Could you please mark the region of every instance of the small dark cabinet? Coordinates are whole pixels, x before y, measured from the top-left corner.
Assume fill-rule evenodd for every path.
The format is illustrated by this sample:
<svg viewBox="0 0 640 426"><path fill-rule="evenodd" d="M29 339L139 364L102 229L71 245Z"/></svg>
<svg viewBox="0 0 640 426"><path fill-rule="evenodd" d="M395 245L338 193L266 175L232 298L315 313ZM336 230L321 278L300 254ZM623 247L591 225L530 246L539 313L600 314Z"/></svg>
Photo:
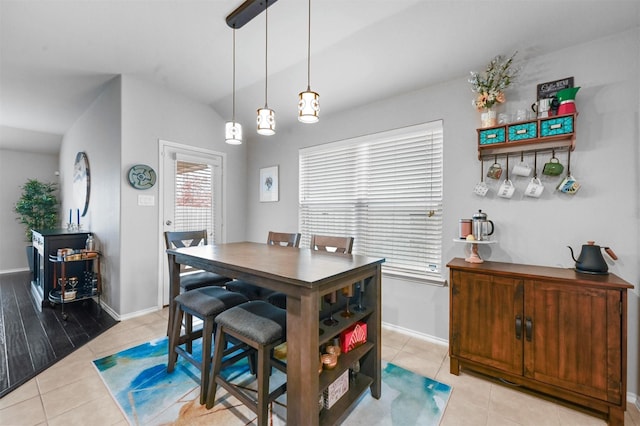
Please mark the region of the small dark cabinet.
<svg viewBox="0 0 640 426"><path fill-rule="evenodd" d="M69 231L65 229L52 229L50 230L32 230L32 239L34 254L33 277L31 284L31 292L37 307L41 310L49 301L48 296L53 288L54 280L54 270L55 264L49 261L49 255L56 256L58 249L66 248L79 249L85 248L86 239L90 233L89 231ZM85 267L84 262L77 262L69 266L68 276L73 275L81 276Z"/></svg>

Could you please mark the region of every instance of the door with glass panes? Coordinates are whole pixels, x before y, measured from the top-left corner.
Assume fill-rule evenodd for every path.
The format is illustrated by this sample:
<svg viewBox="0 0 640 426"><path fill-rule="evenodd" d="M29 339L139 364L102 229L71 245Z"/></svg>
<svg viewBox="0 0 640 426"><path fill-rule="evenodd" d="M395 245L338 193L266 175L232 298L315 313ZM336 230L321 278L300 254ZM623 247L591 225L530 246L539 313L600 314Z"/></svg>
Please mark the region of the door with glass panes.
<svg viewBox="0 0 640 426"><path fill-rule="evenodd" d="M212 152L198 151L172 145L164 145L161 149L163 164L163 231L186 231L206 229L209 243L221 242L222 230L222 156ZM167 305L169 301L169 281L168 264L165 253L163 264L163 304ZM164 237L160 240L164 245Z"/></svg>

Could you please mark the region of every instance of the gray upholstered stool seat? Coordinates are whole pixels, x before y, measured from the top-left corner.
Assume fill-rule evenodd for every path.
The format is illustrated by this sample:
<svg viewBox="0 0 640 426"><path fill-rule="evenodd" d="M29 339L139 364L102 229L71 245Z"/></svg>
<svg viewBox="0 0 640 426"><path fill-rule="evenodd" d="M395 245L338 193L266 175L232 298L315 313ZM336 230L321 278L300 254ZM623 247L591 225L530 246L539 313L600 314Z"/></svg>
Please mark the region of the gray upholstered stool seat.
<svg viewBox="0 0 640 426"><path fill-rule="evenodd" d="M237 292L242 294L250 300L267 300L268 297L275 292L273 291L248 282L240 280L235 280L226 282L226 288L231 291Z"/></svg>
<svg viewBox="0 0 640 426"><path fill-rule="evenodd" d="M286 392L286 382L269 393L269 379L272 365L286 373L285 365L271 356L273 348L286 340L286 311L276 307L264 301L252 301L233 307L218 315L215 320L217 327L213 363L206 403L207 409L214 407L217 385L221 386L258 415L257 425L267 425L269 404L281 395ZM257 400L249 395L240 387L228 381L220 374L223 367L227 365L227 359L223 365L223 355L230 353L234 349L226 349L226 344L229 337L236 339L253 349L257 351ZM230 362L234 362L242 358L235 355Z"/></svg>
<svg viewBox="0 0 640 426"><path fill-rule="evenodd" d="M174 300L175 309L169 339L167 372L172 372L175 367L178 355L182 356L189 362L198 368L201 374L200 404L204 404L206 400L206 394L211 364L211 347L215 325L215 317L230 308L248 301L242 294L229 291L220 287L209 286L189 291L177 296ZM194 331L188 328L181 334L183 316L185 313L203 320L202 328ZM202 337L202 355L200 360L193 356L191 349L192 341Z"/></svg>
<svg viewBox="0 0 640 426"><path fill-rule="evenodd" d="M216 286L224 286L226 282L230 281L230 279L215 273L207 271L199 271L197 272L181 275L180 282L180 287L185 291L190 291L195 289L213 285Z"/></svg>

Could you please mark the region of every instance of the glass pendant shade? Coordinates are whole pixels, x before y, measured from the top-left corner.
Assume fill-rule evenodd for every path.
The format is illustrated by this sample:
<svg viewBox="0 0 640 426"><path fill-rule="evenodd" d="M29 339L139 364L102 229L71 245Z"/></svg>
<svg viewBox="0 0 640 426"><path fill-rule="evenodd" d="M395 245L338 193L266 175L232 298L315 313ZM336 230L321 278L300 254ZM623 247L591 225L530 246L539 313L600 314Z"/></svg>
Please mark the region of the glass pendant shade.
<svg viewBox="0 0 640 426"><path fill-rule="evenodd" d="M298 121L305 123L315 123L319 121L319 97L318 93L314 92L307 88L307 91L302 92L299 94L298 111Z"/></svg>
<svg viewBox="0 0 640 426"><path fill-rule="evenodd" d="M230 121L225 123L225 143L233 145L238 145L242 144L242 128L241 124L234 121Z"/></svg>
<svg viewBox="0 0 640 426"><path fill-rule="evenodd" d="M266 106L257 110L257 133L261 135L267 135L267 136L275 134L275 111Z"/></svg>

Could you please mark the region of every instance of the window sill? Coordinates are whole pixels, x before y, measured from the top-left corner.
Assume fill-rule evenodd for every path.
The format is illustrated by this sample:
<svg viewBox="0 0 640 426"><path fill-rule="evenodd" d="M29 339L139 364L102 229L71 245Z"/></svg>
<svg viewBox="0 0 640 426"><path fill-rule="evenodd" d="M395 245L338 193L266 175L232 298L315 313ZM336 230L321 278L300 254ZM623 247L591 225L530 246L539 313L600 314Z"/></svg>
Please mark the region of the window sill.
<svg viewBox="0 0 640 426"><path fill-rule="evenodd" d="M422 275L416 273L412 273L402 272L395 270L387 270L383 267L382 273L383 277L385 276L394 278L426 285L430 285L440 287L447 287L447 280L442 278L435 277Z"/></svg>

